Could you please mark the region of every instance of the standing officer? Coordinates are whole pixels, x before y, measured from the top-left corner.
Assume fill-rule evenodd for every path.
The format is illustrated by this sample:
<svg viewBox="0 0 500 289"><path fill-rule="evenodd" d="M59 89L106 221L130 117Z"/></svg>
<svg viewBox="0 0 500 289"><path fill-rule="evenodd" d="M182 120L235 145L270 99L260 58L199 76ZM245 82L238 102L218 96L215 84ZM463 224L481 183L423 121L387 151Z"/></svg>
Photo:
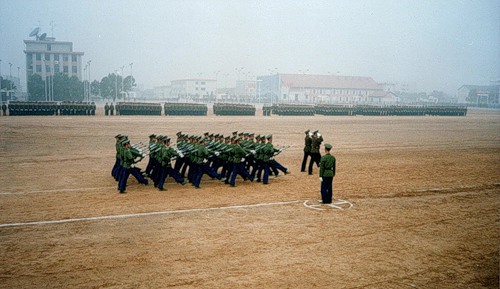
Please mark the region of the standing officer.
<svg viewBox="0 0 500 289"><path fill-rule="evenodd" d="M320 151L320 147L323 140L322 136L318 133L318 130L317 130L313 132L313 134L311 144L311 157L310 159L308 171L309 175L312 175L313 167L314 162L319 168L319 163L321 158Z"/></svg>
<svg viewBox="0 0 500 289"><path fill-rule="evenodd" d="M336 160L334 156L330 154L330 150L332 149L332 145L328 144L325 144L325 155L321 157L320 164L320 168L319 177L321 184L321 195L323 204L332 204L333 184L333 178L336 172Z"/></svg>
<svg viewBox="0 0 500 289"><path fill-rule="evenodd" d="M105 116L108 116L109 112L109 106L107 102L104 107L105 112Z"/></svg>
<svg viewBox="0 0 500 289"><path fill-rule="evenodd" d="M305 131L305 143L304 150L303 148L304 154L303 159L301 167L301 172L305 172L307 161L308 158L311 154L312 139L309 133L310 131L309 129Z"/></svg>

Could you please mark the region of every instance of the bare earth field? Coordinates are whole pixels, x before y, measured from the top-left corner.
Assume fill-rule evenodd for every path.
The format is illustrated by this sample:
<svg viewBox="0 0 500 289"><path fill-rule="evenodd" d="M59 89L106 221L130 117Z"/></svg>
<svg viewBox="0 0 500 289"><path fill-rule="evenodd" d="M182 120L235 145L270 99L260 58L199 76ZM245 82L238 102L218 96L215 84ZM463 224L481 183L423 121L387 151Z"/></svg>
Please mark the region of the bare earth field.
<svg viewBox="0 0 500 289"><path fill-rule="evenodd" d="M499 288L500 208L500 111L470 110L467 117L332 117L322 116L300 117L226 117L118 116L0 117L0 288L368 288ZM132 142L146 142L150 133L173 135L178 131L199 135L206 131L226 134L234 130L274 135L274 145L294 145L276 158L293 173L271 179L267 186L238 179L235 189L204 176L200 190L177 184L168 178L167 191L160 192L151 185L142 187L131 175L126 194L119 194L110 173L114 160L114 134L127 134ZM320 199L317 167L312 176L300 172L305 129L319 129L337 159L337 174L334 180L334 198L347 200L355 204L351 209L339 210L324 206L322 211L306 207L303 203ZM147 158L139 166L146 167Z"/></svg>

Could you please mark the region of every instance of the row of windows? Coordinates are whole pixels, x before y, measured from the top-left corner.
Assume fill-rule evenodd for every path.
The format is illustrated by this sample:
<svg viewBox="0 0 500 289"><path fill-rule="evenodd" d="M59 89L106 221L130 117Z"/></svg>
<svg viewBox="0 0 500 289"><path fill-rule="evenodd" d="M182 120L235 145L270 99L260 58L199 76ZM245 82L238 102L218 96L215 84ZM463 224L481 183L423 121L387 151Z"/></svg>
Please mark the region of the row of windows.
<svg viewBox="0 0 500 289"><path fill-rule="evenodd" d="M60 66L58 65L54 65L54 73L58 73L62 71L60 71ZM42 72L42 65L36 65L36 72ZM77 73L78 71L77 66L72 66L72 73ZM47 72L51 72L51 69L49 65L46 65L45 67L45 71ZM67 66L63 66L63 72L67 73L69 69L69 67Z"/></svg>
<svg viewBox="0 0 500 289"><path fill-rule="evenodd" d="M62 61L66 61L67 62L69 58L69 54L53 54L54 56L54 61L61 61L61 57L62 59ZM35 56L38 61L42 60L42 53L36 53ZM73 54L71 56L71 60L72 62L76 62L77 60L77 55ZM45 53L43 57L44 57L44 60L50 60L50 54L46 53Z"/></svg>

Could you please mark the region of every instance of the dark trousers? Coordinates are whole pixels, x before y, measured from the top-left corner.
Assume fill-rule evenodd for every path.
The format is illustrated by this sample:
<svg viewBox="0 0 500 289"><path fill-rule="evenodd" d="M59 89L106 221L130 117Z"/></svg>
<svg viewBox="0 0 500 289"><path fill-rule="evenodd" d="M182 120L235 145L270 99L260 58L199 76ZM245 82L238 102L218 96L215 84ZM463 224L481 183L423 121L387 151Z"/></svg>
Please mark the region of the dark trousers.
<svg viewBox="0 0 500 289"><path fill-rule="evenodd" d="M124 192L126 190L126 186L129 175L131 174L137 179L139 183L144 184L148 184L148 181L145 179L137 168L126 168L122 167L121 171L121 175L119 179L118 190L119 188L120 192Z"/></svg>
<svg viewBox="0 0 500 289"><path fill-rule="evenodd" d="M173 177L175 181L179 183L183 183L184 182L184 178L182 178L170 165L166 167L161 167L161 174L157 185L159 189L163 189L166 178L169 176Z"/></svg>
<svg viewBox="0 0 500 289"><path fill-rule="evenodd" d="M322 176L323 180L321 183L321 194L323 203L330 203L332 202L333 186L333 177L323 177Z"/></svg>
<svg viewBox="0 0 500 289"><path fill-rule="evenodd" d="M196 175L194 179L193 184L195 187L199 187L200 183L201 183L201 179L204 173L207 173L210 177L214 178L221 179L221 175L216 172L206 163L205 164L201 163L203 164L195 164L195 169Z"/></svg>
<svg viewBox="0 0 500 289"><path fill-rule="evenodd" d="M315 162L318 168L320 163L321 157L320 153L310 153L311 158L310 159L308 170L308 173L311 174L312 174L313 169L313 165Z"/></svg>
<svg viewBox="0 0 500 289"><path fill-rule="evenodd" d="M275 160L271 160L269 163L270 166L273 171L273 173L274 171L276 176L277 174L277 170L281 170L284 174L285 173L287 172L287 168L286 168L280 164L280 163Z"/></svg>
<svg viewBox="0 0 500 289"><path fill-rule="evenodd" d="M120 161L119 157L116 157L115 163L112 169L111 175L115 178L116 181L120 180L119 179L120 173L119 175L120 167Z"/></svg>
<svg viewBox="0 0 500 289"><path fill-rule="evenodd" d="M305 152L304 150L304 154L302 163L301 168L301 172L305 172L307 161L307 160L310 155L310 153L309 152Z"/></svg>
<svg viewBox="0 0 500 289"><path fill-rule="evenodd" d="M241 162L239 163L233 163L233 169L231 177L230 184L231 186L235 186L235 181L238 174L240 174L243 178L244 180L248 179L253 180L253 179L249 174L245 166L245 163Z"/></svg>

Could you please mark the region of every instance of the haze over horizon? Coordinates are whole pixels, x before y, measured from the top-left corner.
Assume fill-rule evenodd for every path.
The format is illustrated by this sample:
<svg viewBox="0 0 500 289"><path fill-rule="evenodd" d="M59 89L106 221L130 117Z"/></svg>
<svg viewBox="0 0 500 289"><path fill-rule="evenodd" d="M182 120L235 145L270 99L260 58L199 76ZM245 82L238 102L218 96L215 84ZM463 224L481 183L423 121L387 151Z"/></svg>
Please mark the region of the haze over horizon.
<svg viewBox="0 0 500 289"><path fill-rule="evenodd" d="M169 84L171 80L186 78L216 78L216 73L221 86L234 86L235 80L273 73L333 74L372 77L376 82L408 83L417 91L441 90L452 95L463 84L487 85L491 81L500 79L500 2L495 0L475 1L464 0L452 1L318 1L226 1L222 0L192 1L102 1L24 0L20 1L0 0L0 56L3 76L9 74L9 62L13 64L17 76L17 66L21 67L21 81L25 87L25 60L23 40L31 39L27 34L40 25L43 32L59 41L72 41L74 51L84 52L83 61L92 60L91 78L99 80L123 66L125 76L130 74L130 62L137 83L149 88ZM55 24L52 33L51 24L52 20Z"/></svg>

